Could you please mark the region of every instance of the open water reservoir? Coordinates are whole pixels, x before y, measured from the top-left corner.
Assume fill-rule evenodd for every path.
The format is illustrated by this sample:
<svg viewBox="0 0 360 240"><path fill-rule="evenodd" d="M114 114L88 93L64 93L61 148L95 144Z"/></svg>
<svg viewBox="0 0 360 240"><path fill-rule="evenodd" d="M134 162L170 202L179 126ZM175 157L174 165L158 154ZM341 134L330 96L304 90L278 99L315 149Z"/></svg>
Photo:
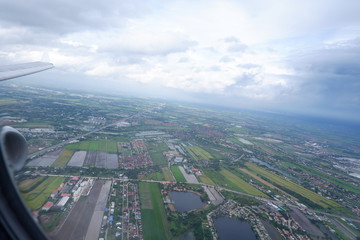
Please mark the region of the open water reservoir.
<svg viewBox="0 0 360 240"><path fill-rule="evenodd" d="M224 216L215 219L215 227L217 231L218 236L220 240L256 240L256 237L249 224L236 218L232 218Z"/></svg>
<svg viewBox="0 0 360 240"><path fill-rule="evenodd" d="M183 192L173 191L169 193L172 200L177 211L181 213L201 208L205 205L201 200L199 196L193 193L189 192Z"/></svg>

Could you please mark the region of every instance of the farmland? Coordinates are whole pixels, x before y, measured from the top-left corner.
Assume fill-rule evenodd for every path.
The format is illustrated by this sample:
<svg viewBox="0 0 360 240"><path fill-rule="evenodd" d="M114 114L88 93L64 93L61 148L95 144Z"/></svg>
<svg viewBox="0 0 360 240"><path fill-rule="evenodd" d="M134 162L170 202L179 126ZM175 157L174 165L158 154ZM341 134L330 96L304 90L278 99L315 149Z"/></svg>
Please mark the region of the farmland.
<svg viewBox="0 0 360 240"><path fill-rule="evenodd" d="M196 160L208 160L213 159L213 156L209 153L203 149L197 146L187 146L186 148L190 155Z"/></svg>
<svg viewBox="0 0 360 240"><path fill-rule="evenodd" d="M246 167L251 171L258 175L266 180L268 180L274 184L287 189L291 191L292 192L299 194L299 195L324 208L336 207L340 207L340 205L333 201L325 198L320 195L305 188L295 183L290 181L283 178L252 163L246 163Z"/></svg>
<svg viewBox="0 0 360 240"><path fill-rule="evenodd" d="M166 218L166 214L165 210L161 196L159 185L156 183L146 183L142 182L144 183L139 183L140 196L141 204L141 212L143 221L143 225L144 239L147 240L155 239L162 240L170 239L170 234L168 228L168 223Z"/></svg>
<svg viewBox="0 0 360 240"><path fill-rule="evenodd" d="M165 180L166 181L174 181L174 180L173 176L168 167L163 167L162 170Z"/></svg>
<svg viewBox="0 0 360 240"><path fill-rule="evenodd" d="M275 189L281 192L295 200L299 200L286 192L279 188L278 188L272 184L259 177L253 173L247 170L248 169L239 168L239 170L255 179L267 186L271 188Z"/></svg>
<svg viewBox="0 0 360 240"><path fill-rule="evenodd" d="M39 177L27 179L23 181L19 184L19 189L23 192L28 192L35 188L38 185L46 179L47 178L42 176L40 177Z"/></svg>
<svg viewBox="0 0 360 240"><path fill-rule="evenodd" d="M155 165L164 166L167 164L167 161L163 153L164 152L168 150L168 147L163 143L158 144L156 143L151 143L147 144L149 152L149 154L152 160Z"/></svg>
<svg viewBox="0 0 360 240"><path fill-rule="evenodd" d="M72 156L74 152L73 150L68 150L66 149L62 151L60 155L57 159L52 165L52 167L65 167Z"/></svg>
<svg viewBox="0 0 360 240"><path fill-rule="evenodd" d="M179 169L178 166L171 166L171 170L177 182L186 182L186 179L185 178Z"/></svg>
<svg viewBox="0 0 360 240"><path fill-rule="evenodd" d="M199 181L205 184L207 184L215 186L216 185L209 177L202 175L204 176L198 176Z"/></svg>
<svg viewBox="0 0 360 240"><path fill-rule="evenodd" d="M68 145L65 147L66 149L77 150L96 151L99 151L113 153L117 153L117 143L114 141L84 141L80 142Z"/></svg>
<svg viewBox="0 0 360 240"><path fill-rule="evenodd" d="M42 207L45 202L46 202L52 191L59 187L62 182L64 182L65 178L63 177L48 177L47 179L43 181L33 189L32 188L31 191L24 193L25 189L20 189L22 193L23 194L21 194L27 206L33 210L36 210Z"/></svg>
<svg viewBox="0 0 360 240"><path fill-rule="evenodd" d="M211 170L205 170L206 175L214 182L218 185L224 186L236 191L238 191L254 195L262 197L267 197L266 195L249 184L233 173L228 170L224 169L220 169L222 171L218 172Z"/></svg>

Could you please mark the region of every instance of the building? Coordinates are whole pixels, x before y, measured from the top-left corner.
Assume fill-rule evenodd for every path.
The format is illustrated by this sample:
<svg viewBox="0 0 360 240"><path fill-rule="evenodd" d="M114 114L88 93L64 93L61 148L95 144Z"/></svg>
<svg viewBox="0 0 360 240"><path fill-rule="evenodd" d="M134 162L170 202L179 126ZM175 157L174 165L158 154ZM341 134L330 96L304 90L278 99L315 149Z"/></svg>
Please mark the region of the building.
<svg viewBox="0 0 360 240"><path fill-rule="evenodd" d="M53 205L53 202L47 202L47 204L46 202L42 208L42 210L46 211L50 210Z"/></svg>
<svg viewBox="0 0 360 240"><path fill-rule="evenodd" d="M57 204L58 207L64 207L70 198L71 197L65 196L61 198L61 199Z"/></svg>

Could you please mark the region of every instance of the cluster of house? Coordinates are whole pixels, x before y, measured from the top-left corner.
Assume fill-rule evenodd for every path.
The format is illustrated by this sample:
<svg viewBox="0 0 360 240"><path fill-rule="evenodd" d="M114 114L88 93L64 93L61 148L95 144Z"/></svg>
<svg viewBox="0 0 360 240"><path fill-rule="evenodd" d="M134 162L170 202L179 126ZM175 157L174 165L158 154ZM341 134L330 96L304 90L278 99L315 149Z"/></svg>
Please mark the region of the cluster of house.
<svg viewBox="0 0 360 240"><path fill-rule="evenodd" d="M50 194L49 201L44 204L41 210L48 211L53 208L63 209L72 198L75 203L79 199L81 195L88 195L95 180L86 178L81 179L75 176L60 184L61 185Z"/></svg>

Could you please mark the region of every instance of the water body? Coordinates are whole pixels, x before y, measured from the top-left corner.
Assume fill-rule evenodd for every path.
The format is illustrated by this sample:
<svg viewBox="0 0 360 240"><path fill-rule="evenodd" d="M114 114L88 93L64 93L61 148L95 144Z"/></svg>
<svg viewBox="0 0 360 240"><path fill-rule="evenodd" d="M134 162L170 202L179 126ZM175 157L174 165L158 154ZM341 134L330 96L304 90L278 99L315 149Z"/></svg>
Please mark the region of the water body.
<svg viewBox="0 0 360 240"><path fill-rule="evenodd" d="M249 224L236 218L231 218L226 216L222 216L215 219L215 227L217 231L218 236L220 240L256 240L256 237Z"/></svg>
<svg viewBox="0 0 360 240"><path fill-rule="evenodd" d="M199 196L193 193L189 192L183 192L173 191L169 193L172 200L177 211L181 213L201 208L206 204L201 201L201 200Z"/></svg>

